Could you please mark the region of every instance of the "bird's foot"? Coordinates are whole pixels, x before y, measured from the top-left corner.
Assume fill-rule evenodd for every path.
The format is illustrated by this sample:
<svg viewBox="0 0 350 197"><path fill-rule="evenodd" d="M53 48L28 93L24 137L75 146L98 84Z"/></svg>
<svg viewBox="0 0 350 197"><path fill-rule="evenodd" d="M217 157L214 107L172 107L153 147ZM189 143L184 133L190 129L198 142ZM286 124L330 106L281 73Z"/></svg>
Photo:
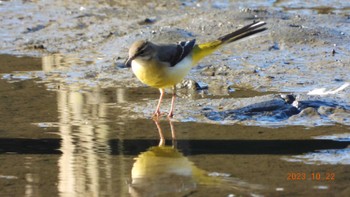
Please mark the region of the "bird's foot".
<svg viewBox="0 0 350 197"><path fill-rule="evenodd" d="M152 116L152 118L159 118L161 115L160 111L158 110L154 112Z"/></svg>
<svg viewBox="0 0 350 197"><path fill-rule="evenodd" d="M152 116L152 119L157 119L164 115L166 115L166 113L162 113L159 111L155 111ZM168 120L169 119L173 118L174 115L173 112L169 112L167 115Z"/></svg>
<svg viewBox="0 0 350 197"><path fill-rule="evenodd" d="M173 112L169 112L167 116L168 120L169 119L173 118L174 115Z"/></svg>
<svg viewBox="0 0 350 197"><path fill-rule="evenodd" d="M157 119L164 115L165 115L165 113L161 113L158 109L157 112L156 110L152 116L153 119L157 118Z"/></svg>

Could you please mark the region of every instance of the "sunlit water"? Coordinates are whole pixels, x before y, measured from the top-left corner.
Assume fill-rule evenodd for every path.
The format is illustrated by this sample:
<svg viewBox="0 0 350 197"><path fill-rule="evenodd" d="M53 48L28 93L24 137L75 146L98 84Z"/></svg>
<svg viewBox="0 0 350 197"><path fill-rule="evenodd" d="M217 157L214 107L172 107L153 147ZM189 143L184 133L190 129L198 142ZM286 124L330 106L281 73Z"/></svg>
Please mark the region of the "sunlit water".
<svg viewBox="0 0 350 197"><path fill-rule="evenodd" d="M165 119L158 122L148 119L133 118L133 112L125 110L127 105L139 102L146 97L156 98L158 93L154 91L143 95L136 89L115 88L103 89L96 85L89 87L57 82L47 82L39 80L28 80L17 76L22 76L20 71L23 64L31 65L30 70L43 70L47 71L57 69L57 62L49 59L33 59L2 56L0 88L0 112L1 116L0 135L0 196L170 196L271 196L298 195L347 196L350 192L348 188L349 175L349 128L345 126L335 126L308 128L291 126L275 129L235 125L217 125L194 123L169 122Z"/></svg>

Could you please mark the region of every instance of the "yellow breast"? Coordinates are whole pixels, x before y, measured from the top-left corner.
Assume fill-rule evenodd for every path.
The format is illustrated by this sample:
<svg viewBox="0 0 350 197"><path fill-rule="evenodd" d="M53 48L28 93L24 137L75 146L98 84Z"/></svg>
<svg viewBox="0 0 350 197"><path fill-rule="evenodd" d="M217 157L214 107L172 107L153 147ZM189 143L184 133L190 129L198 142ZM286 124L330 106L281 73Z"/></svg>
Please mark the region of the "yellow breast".
<svg viewBox="0 0 350 197"><path fill-rule="evenodd" d="M138 79L143 83L152 87L159 88L168 88L173 86L182 81L188 73L192 67L192 57L187 57L171 68L166 64L160 63L156 61L148 60L148 61L136 59L131 62L132 70Z"/></svg>

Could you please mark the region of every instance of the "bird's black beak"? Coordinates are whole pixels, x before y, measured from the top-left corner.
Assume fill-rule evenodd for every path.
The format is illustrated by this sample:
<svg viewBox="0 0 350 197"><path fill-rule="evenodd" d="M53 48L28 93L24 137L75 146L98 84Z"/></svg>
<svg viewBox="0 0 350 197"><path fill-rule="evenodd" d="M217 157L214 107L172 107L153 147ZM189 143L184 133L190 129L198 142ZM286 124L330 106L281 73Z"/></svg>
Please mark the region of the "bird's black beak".
<svg viewBox="0 0 350 197"><path fill-rule="evenodd" d="M126 60L124 64L125 64L126 67L131 67L131 63L134 58L133 56L131 57L130 57Z"/></svg>

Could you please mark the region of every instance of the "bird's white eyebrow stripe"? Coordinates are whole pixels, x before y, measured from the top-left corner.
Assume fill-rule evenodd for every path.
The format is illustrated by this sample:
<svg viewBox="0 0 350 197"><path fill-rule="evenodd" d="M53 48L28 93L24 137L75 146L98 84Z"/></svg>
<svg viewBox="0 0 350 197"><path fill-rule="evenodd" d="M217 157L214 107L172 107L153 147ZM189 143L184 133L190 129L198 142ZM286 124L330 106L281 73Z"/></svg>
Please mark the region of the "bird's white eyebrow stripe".
<svg viewBox="0 0 350 197"><path fill-rule="evenodd" d="M147 42L146 42L137 50L140 51L141 51L145 49L147 45Z"/></svg>

